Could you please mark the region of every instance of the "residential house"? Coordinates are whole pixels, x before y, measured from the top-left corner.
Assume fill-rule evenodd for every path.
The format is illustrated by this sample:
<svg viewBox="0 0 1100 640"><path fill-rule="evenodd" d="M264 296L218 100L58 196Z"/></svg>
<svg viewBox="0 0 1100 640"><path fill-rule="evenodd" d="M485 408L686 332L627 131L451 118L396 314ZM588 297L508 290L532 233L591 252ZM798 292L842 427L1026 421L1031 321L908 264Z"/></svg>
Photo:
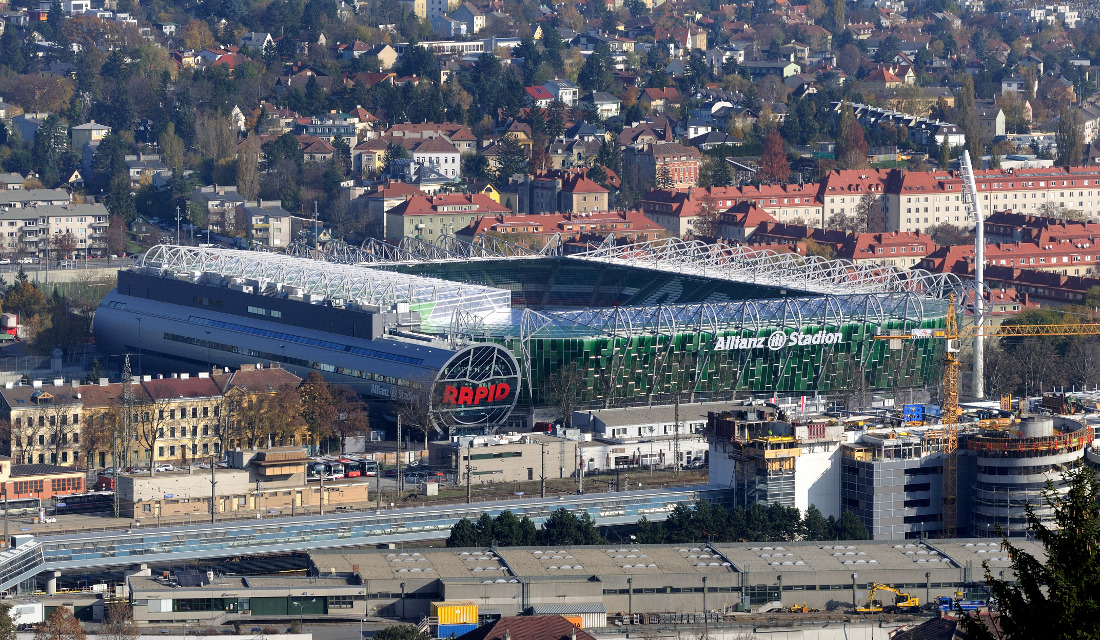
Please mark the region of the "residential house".
<svg viewBox="0 0 1100 640"><path fill-rule="evenodd" d="M244 198L238 193L235 186L221 185L210 185L197 188L192 192L191 200L204 214L206 224L213 232L232 231L238 228L236 217L236 212L239 206L245 203Z"/></svg>
<svg viewBox="0 0 1100 640"><path fill-rule="evenodd" d="M465 25L467 34L476 34L485 28L486 24L486 16L482 11L469 2L464 2L451 13L451 17Z"/></svg>
<svg viewBox="0 0 1100 640"><path fill-rule="evenodd" d="M255 202L245 202L238 206L240 216L248 222L249 239L262 247L274 249L284 249L297 238L299 232L313 224L311 219L294 216L283 208L280 201L261 201Z"/></svg>
<svg viewBox="0 0 1100 640"><path fill-rule="evenodd" d="M88 123L74 126L70 128L71 142L71 147L73 151L80 152L84 149L85 145L95 146L112 131L109 126L96 123L94 120Z"/></svg>
<svg viewBox="0 0 1100 640"><path fill-rule="evenodd" d="M543 87L558 100L570 107L575 106L579 98L579 88L573 83L565 79L556 79L544 83Z"/></svg>
<svg viewBox="0 0 1100 640"><path fill-rule="evenodd" d="M781 61L747 60L742 65L750 74L755 79L759 79L771 75L776 75L781 78L785 78L801 73L801 66L794 62L785 60Z"/></svg>
<svg viewBox="0 0 1100 640"><path fill-rule="evenodd" d="M240 37L239 43L241 47L247 47L253 51L263 52L268 45L273 45L274 41L270 33L264 32L249 32Z"/></svg>

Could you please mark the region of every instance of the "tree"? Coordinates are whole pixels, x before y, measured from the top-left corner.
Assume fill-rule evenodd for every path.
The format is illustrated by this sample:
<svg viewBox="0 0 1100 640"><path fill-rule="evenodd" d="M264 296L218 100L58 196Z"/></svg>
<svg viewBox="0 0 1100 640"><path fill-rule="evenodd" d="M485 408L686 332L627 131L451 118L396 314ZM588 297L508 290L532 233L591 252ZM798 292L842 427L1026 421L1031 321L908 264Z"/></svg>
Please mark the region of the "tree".
<svg viewBox="0 0 1100 640"><path fill-rule="evenodd" d="M160 136L158 142L160 150L161 159L168 168L174 171L179 171L184 168L185 146L183 141L179 136L175 134L175 123L169 122Z"/></svg>
<svg viewBox="0 0 1100 640"><path fill-rule="evenodd" d="M131 416L138 442L147 450L149 462L149 475L153 477L157 465L158 451L158 443L164 436L164 427L168 420L169 410L166 402L156 400L152 398L146 397L137 402L133 408Z"/></svg>
<svg viewBox="0 0 1100 640"><path fill-rule="evenodd" d="M125 602L116 602L109 605L98 636L102 640L136 640L139 634L139 630L133 619L131 607Z"/></svg>
<svg viewBox="0 0 1100 640"><path fill-rule="evenodd" d="M836 145L836 159L842 168L851 169L864 168L867 164L867 157L868 145L865 140L862 127L856 119L851 104L846 102L842 107L837 130Z"/></svg>
<svg viewBox="0 0 1100 640"><path fill-rule="evenodd" d="M86 634L81 627L80 623L74 616L71 610L64 606L58 606L46 620L35 627L34 640L86 640Z"/></svg>
<svg viewBox="0 0 1100 640"><path fill-rule="evenodd" d="M980 128L978 122L974 88L974 77L968 73L963 73L961 81L961 85L958 90L956 111L958 115L958 123L963 130L966 140L966 146L972 157L982 157L984 150L984 144L981 138Z"/></svg>
<svg viewBox="0 0 1100 640"><path fill-rule="evenodd" d="M253 134L237 149L236 180L237 192L246 200L251 201L256 199L259 193L259 160L260 150L257 137Z"/></svg>
<svg viewBox="0 0 1100 640"><path fill-rule="evenodd" d="M562 422L566 427L570 427L573 411L585 395L587 388L587 376L583 368L577 362L559 367L557 371L549 376L546 393L547 401L557 407Z"/></svg>
<svg viewBox="0 0 1100 640"><path fill-rule="evenodd" d="M1078 110L1073 108L1068 108L1063 110L1060 116L1056 133L1057 154L1056 165L1061 166L1077 166L1082 164L1084 152L1083 143L1083 133Z"/></svg>
<svg viewBox="0 0 1100 640"><path fill-rule="evenodd" d="M784 146L784 141L776 127L770 127L765 137L763 152L758 173L760 180L765 182L781 184L786 182L790 174L790 167ZM726 164L723 159L721 164Z"/></svg>
<svg viewBox="0 0 1100 640"><path fill-rule="evenodd" d="M711 190L707 189L699 202L699 211L692 224L692 231L695 235L715 239L719 236L720 230L721 214L724 210Z"/></svg>
<svg viewBox="0 0 1100 640"><path fill-rule="evenodd" d="M1081 467L1067 474L1062 486L1068 485L1068 491L1062 490L1049 480L1042 499L1053 511L1052 518L1042 518L1036 513L1037 505L1026 503L1025 510L1030 530L1043 546L1045 561L1003 538L1001 543L1012 563L1012 582L995 577L987 561L983 563L987 583L1000 608L999 633L995 636L980 619L967 615L964 621L967 637L988 640L999 637L1063 640L1100 637L1100 623L1095 595L1100 588L1100 523L1099 492L1095 472L1087 467Z"/></svg>
<svg viewBox="0 0 1100 640"><path fill-rule="evenodd" d="M373 635L374 640L431 640L431 635L421 631L414 625L394 625L380 630Z"/></svg>
<svg viewBox="0 0 1100 640"><path fill-rule="evenodd" d="M836 535L836 539L847 540L866 540L870 539L870 535L863 521L852 511L848 509L844 509L837 524Z"/></svg>
<svg viewBox="0 0 1100 640"><path fill-rule="evenodd" d="M100 452L112 452L113 426L107 418L108 412L91 415L85 414L84 423L81 429L79 442L80 450L88 467L93 468L100 466L95 462L96 454Z"/></svg>
<svg viewBox="0 0 1100 640"><path fill-rule="evenodd" d="M498 152L497 167L494 173L493 183L498 189L505 186L512 175L527 173L528 154L526 149L514 135L503 135L497 142Z"/></svg>
<svg viewBox="0 0 1100 640"><path fill-rule="evenodd" d="M831 27L834 34L836 34L842 31L846 28L845 9L846 0L833 0L833 3L831 17Z"/></svg>
<svg viewBox="0 0 1100 640"><path fill-rule="evenodd" d="M0 603L0 640L16 640L18 630L11 614L12 604L6 603Z"/></svg>
<svg viewBox="0 0 1100 640"><path fill-rule="evenodd" d="M973 244L974 238L968 229L964 229L947 222L942 222L933 225L925 229L925 233L929 235L934 243L938 246L953 246L967 244Z"/></svg>
<svg viewBox="0 0 1100 640"><path fill-rule="evenodd" d="M336 410L330 390L327 383L319 372L313 370L300 387L302 411L302 417L314 442L318 444L333 435L333 423L336 417Z"/></svg>
<svg viewBox="0 0 1100 640"><path fill-rule="evenodd" d="M463 518L452 526L450 534L446 542L446 546L454 548L471 547L481 546L479 542L477 529L471 521L467 518Z"/></svg>
<svg viewBox="0 0 1100 640"><path fill-rule="evenodd" d="M834 532L829 525L828 521L821 512L815 505L811 504L806 511L803 520L802 527L805 539L814 541L834 539Z"/></svg>
<svg viewBox="0 0 1100 640"><path fill-rule="evenodd" d="M861 198L856 208L855 213L856 218L860 221L860 225L866 232L881 232L885 231L886 222L884 214L878 204L878 197L871 193L866 193Z"/></svg>
<svg viewBox="0 0 1100 640"><path fill-rule="evenodd" d="M538 544L547 545L583 545L606 544L606 540L597 531L594 522L589 514L585 513L578 517L574 512L561 508L552 513L543 524L537 535Z"/></svg>

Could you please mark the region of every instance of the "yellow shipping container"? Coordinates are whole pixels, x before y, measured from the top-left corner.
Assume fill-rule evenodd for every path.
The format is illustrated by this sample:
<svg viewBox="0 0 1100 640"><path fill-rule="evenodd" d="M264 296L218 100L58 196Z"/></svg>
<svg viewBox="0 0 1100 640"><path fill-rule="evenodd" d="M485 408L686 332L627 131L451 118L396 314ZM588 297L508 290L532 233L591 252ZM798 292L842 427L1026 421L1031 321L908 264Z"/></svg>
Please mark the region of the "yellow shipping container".
<svg viewBox="0 0 1100 640"><path fill-rule="evenodd" d="M476 624L478 620L478 605L471 601L446 601L430 603L430 616L437 618L438 624L442 625L463 624Z"/></svg>

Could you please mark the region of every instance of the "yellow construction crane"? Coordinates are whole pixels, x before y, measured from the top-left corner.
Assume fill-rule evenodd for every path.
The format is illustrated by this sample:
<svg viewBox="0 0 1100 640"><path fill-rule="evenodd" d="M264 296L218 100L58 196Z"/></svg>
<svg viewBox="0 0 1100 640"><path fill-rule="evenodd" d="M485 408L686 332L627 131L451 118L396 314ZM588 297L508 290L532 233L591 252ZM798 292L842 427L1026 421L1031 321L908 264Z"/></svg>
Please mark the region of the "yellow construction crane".
<svg viewBox="0 0 1100 640"><path fill-rule="evenodd" d="M876 582L872 584L867 606L856 608L856 613L865 614L888 612L919 612L920 608L919 599L911 594L902 592L894 587ZM885 606L880 602L875 600L875 594L880 591L885 591L894 594L894 603Z"/></svg>
<svg viewBox="0 0 1100 640"><path fill-rule="evenodd" d="M958 426L961 413L959 405L959 342L961 338L992 337L1091 336L1100 335L1100 323L1077 323L1053 325L973 325L959 329L957 321L954 294L950 296L945 329L914 329L910 335L877 335L874 339L885 340L896 340L938 338L945 340L943 395L941 414L947 433L943 451L943 515L941 535L948 538L954 538L957 530L958 472Z"/></svg>

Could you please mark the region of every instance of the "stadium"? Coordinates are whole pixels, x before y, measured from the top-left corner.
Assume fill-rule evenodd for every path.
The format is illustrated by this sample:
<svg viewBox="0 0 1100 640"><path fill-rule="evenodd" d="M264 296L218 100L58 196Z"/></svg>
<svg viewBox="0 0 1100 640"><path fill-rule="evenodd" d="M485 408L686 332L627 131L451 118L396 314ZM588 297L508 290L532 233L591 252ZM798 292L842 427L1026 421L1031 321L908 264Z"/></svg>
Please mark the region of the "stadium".
<svg viewBox="0 0 1100 640"><path fill-rule="evenodd" d="M286 254L160 245L148 251L132 270L120 271L118 288L101 301L94 322L97 343L107 354L134 353L142 370L167 372L262 362L282 366L303 377L316 369L332 382L349 384L366 396L408 401L424 388L438 426L452 430L490 429L508 422L517 405L528 410L555 402L565 384L579 406L615 406L728 398L734 394L826 393L856 386L879 391L924 386L937 379L942 346L931 340L904 340L902 348L870 339L872 335L945 326L947 295L960 285L956 277L674 239L616 246L611 242L571 256L552 249L539 253L487 236L472 243L447 237L435 245L408 238L397 246L375 243L323 252L294 248Z"/></svg>

